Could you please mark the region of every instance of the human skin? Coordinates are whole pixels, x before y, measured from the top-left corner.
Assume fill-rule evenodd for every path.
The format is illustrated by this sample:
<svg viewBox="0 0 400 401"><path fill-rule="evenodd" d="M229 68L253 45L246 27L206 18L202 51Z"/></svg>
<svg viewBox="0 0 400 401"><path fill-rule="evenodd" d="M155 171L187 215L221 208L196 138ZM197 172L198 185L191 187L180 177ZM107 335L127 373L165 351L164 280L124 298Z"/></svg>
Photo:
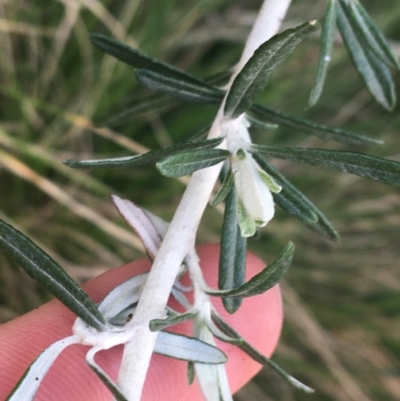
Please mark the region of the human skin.
<svg viewBox="0 0 400 401"><path fill-rule="evenodd" d="M54 300L23 316L0 326L0 401L4 400L32 361L37 357L39 353L55 341L72 334L71 329L76 316L58 301ZM34 401L110 401L112 397L110 393L86 364L85 357L88 348L81 345L74 345L69 347L61 354L44 379ZM270 356L276 347L279 337L283 318L282 303L279 287L277 286L257 297L245 298L238 312L231 316L225 312L219 299L214 298L213 303L223 318L249 342L265 355ZM148 372L142 401L203 401L197 382L190 386L186 385L186 363L159 355L154 355ZM111 289L132 276L145 272L150 268L150 263L146 258L111 270L88 282L83 287L96 303L101 301ZM227 372L232 393L237 391L260 369L260 365L252 360L237 347L217 341L218 345L228 355ZM215 244L199 245L197 249L206 280L210 286L216 287L219 255L219 246ZM96 360L109 374L112 378L116 379L122 352L122 345L97 354ZM265 267L265 263L249 252L247 256L246 275L248 279ZM174 330L190 335L190 323L178 325Z"/></svg>

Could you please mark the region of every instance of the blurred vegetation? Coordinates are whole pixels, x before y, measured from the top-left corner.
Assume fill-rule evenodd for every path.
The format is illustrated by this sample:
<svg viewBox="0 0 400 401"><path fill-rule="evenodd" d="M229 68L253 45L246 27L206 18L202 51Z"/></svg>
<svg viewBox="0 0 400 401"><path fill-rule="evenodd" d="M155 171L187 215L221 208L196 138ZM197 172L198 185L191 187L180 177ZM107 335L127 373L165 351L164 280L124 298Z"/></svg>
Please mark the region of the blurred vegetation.
<svg viewBox="0 0 400 401"><path fill-rule="evenodd" d="M137 106L137 99L148 93L137 84L131 69L92 48L87 37L90 31L107 34L202 77L227 69L237 61L261 0L102 0L69 0L53 1L1 0L0 8L0 217L12 223L45 249L77 280L82 282L112 267L141 256L142 251L137 239L114 210L109 198L110 192L122 195L169 220L185 187L181 182L160 177L154 168L129 171L74 171L62 165L62 159L126 155L167 144L194 133L212 121L216 108L209 106L171 104L166 110L137 112L123 119L112 119L122 112ZM356 177L279 161L274 164L325 212L341 234L341 243L329 243L281 212L249 245L252 250L268 262L290 238L298 245L295 260L282 285L285 299L286 319L281 343L274 357L287 371L317 389L315 395L301 394L264 371L236 395L236 400L335 401L400 400L400 238L400 199L398 190ZM368 149L357 147L351 149L400 160L400 118L399 107L390 115L374 103L364 88L338 38L322 99L313 109L307 110L306 105L315 74L319 43L316 37L305 42L273 77L261 101L277 109L323 123L342 126L385 140L385 145ZM0 320L5 321L32 309L50 297L4 255L0 255ZM400 56L399 8L397 0L362 1L393 44L396 54ZM318 139L279 129L268 133L254 132L254 136L260 143L324 147L325 143ZM323 15L326 2L313 0L296 0L284 24L288 26ZM199 242L218 241L221 219L219 212L211 209L206 212L199 234Z"/></svg>

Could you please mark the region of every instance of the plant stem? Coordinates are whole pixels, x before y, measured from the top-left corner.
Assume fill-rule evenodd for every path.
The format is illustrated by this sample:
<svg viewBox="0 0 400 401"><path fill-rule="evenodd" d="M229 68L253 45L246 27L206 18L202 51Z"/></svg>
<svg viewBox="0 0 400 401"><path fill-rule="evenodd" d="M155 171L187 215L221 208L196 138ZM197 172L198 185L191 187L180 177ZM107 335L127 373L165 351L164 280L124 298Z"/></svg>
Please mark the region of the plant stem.
<svg viewBox="0 0 400 401"><path fill-rule="evenodd" d="M182 262L186 256L194 246L197 229L222 165L222 164L194 172L192 177L173 218L167 233L155 259L134 316L129 324L134 327L135 332L132 340L125 347L118 379L118 384L122 392L129 401L140 401L144 383L157 334L149 330L149 323L151 319L162 318L173 285ZM245 47L242 57L236 68L234 76L238 73L259 45L267 40L277 32L291 0L265 0ZM223 103L211 128L208 138L214 138L221 134L220 124L223 118Z"/></svg>

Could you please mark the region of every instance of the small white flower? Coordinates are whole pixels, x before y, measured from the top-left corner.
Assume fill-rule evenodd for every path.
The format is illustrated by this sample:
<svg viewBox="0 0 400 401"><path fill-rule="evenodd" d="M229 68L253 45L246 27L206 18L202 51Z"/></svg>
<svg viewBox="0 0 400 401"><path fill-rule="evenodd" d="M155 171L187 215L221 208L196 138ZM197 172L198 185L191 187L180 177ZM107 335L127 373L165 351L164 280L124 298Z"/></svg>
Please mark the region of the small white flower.
<svg viewBox="0 0 400 401"><path fill-rule="evenodd" d="M250 153L243 149L239 149L231 159L232 169L234 176L235 187L238 195L238 203L237 208L238 212L238 220L242 236L247 237L254 235L257 226L263 227L274 217L274 202L271 192L281 192L281 187L275 183L272 177L262 170Z"/></svg>
<svg viewBox="0 0 400 401"><path fill-rule="evenodd" d="M265 226L274 216L274 202L271 192L279 193L282 188L275 182L273 178L264 171L262 169L247 150L252 143L248 130L250 124L245 115L243 114L235 120L225 120L221 125L222 134L226 136L227 148L231 153L231 166L234 177L235 188L238 196L237 205L237 213L238 221L241 231L242 237L249 237L255 234L257 227Z"/></svg>

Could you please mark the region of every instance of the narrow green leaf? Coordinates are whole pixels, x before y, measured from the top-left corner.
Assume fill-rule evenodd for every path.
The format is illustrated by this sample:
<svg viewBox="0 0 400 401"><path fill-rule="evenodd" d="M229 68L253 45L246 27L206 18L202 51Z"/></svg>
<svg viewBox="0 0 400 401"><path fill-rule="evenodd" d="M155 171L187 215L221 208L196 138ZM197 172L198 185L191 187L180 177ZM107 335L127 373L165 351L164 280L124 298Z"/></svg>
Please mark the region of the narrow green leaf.
<svg viewBox="0 0 400 401"><path fill-rule="evenodd" d="M348 49L353 62L358 72L359 72L371 94L379 104L388 110L393 110L396 102L395 86L387 66L376 55L364 37L355 21L353 20L350 12L344 1L340 0L338 2L337 23L345 44Z"/></svg>
<svg viewBox="0 0 400 401"><path fill-rule="evenodd" d="M217 327L227 335L231 337L240 339L243 341L237 346L254 360L266 367L272 368L275 372L285 380L295 387L308 393L314 392L314 390L299 381L291 376L286 372L278 365L255 349L252 345L247 342L230 326L219 316L213 312L212 317Z"/></svg>
<svg viewBox="0 0 400 401"><path fill-rule="evenodd" d="M101 350L97 348L93 348L86 354L86 360L88 365L94 372L108 389L114 397L116 401L129 401L121 392L118 387L99 365L95 362L94 357L95 353Z"/></svg>
<svg viewBox="0 0 400 401"><path fill-rule="evenodd" d="M223 290L231 290L241 286L245 281L246 238L242 237L240 231L237 220L237 195L234 187L232 186L226 199L221 238L221 249L219 261L218 289ZM242 298L223 298L223 304L225 309L230 313L236 312L242 303Z"/></svg>
<svg viewBox="0 0 400 401"><path fill-rule="evenodd" d="M400 186L400 163L393 161L368 155L361 153L330 150L280 147L274 147L258 145L252 145L250 151L256 153L263 153L272 157L304 163L333 169L367 178L390 185L396 186Z"/></svg>
<svg viewBox="0 0 400 401"><path fill-rule="evenodd" d="M310 21L299 26L276 35L260 46L236 77L227 95L224 113L227 118L236 118L249 109L257 97L265 88L270 76L277 66L283 62L294 50L299 43L307 36L318 28L317 21Z"/></svg>
<svg viewBox="0 0 400 401"><path fill-rule="evenodd" d="M197 141L205 138L209 132L212 125L213 124L209 124L198 130L193 134L191 134L189 138L186 140L191 141Z"/></svg>
<svg viewBox="0 0 400 401"><path fill-rule="evenodd" d="M223 149L197 149L199 150L185 151L175 155L170 156L155 165L163 176L171 177L179 177L190 174L198 170L212 166L224 161L228 157L230 156L230 152Z"/></svg>
<svg viewBox="0 0 400 401"><path fill-rule="evenodd" d="M259 119L268 121L291 130L296 130L306 134L316 136L326 140L332 140L340 143L356 145L369 144L381 144L382 141L375 139L336 127L331 127L305 120L280 112L271 109L260 105L255 105L251 108L251 112L255 114Z"/></svg>
<svg viewBox="0 0 400 401"><path fill-rule="evenodd" d="M11 226L0 219L0 246L33 278L39 282L56 297L90 326L100 330L106 329L106 321L94 303L90 298L68 275L53 259L31 241L31 240Z"/></svg>
<svg viewBox="0 0 400 401"><path fill-rule="evenodd" d="M184 151L199 149L207 149L217 147L225 138L216 138L214 139L188 142L190 141L183 142L167 147L150 151L144 154L140 155L117 158L104 159L86 160L79 161L75 160L65 160L63 163L73 168L85 169L96 168L127 168L147 166L155 165L158 162L172 155L178 154Z"/></svg>
<svg viewBox="0 0 400 401"><path fill-rule="evenodd" d="M101 126L116 127L120 126L139 116L148 112L163 109L180 103L179 100L173 100L168 96L164 94L160 93L157 93L136 99L125 107L127 108L110 117L105 120L96 123L97 126Z"/></svg>
<svg viewBox="0 0 400 401"><path fill-rule="evenodd" d="M319 220L316 214L310 207L309 202L300 191L296 188L282 175L263 157L258 154L253 154L254 158L263 170L273 177L275 182L283 188L280 193L273 193L274 200L288 213L300 220L307 223L315 223Z"/></svg>
<svg viewBox="0 0 400 401"><path fill-rule="evenodd" d="M317 75L316 80L309 99L309 106L313 106L318 100L322 92L326 76L329 63L331 59L331 53L335 37L336 21L336 0L329 0L326 13L322 25L322 29L320 51L320 55L318 63Z"/></svg>
<svg viewBox="0 0 400 401"><path fill-rule="evenodd" d="M269 130L276 129L280 126L277 124L271 123L264 121L258 119L251 115L247 114L246 113L246 118L249 122L251 126L252 127L253 127L260 130Z"/></svg>
<svg viewBox="0 0 400 401"><path fill-rule="evenodd" d="M194 363L190 361L189 361L187 365L187 382L189 386L193 384L195 377L195 372Z"/></svg>
<svg viewBox="0 0 400 401"><path fill-rule="evenodd" d="M227 360L226 355L216 347L195 338L162 331L157 333L157 338L154 349L154 352L181 360L191 361L196 363L213 364L224 364Z"/></svg>
<svg viewBox="0 0 400 401"><path fill-rule="evenodd" d="M145 69L166 77L180 81L191 83L195 85L206 87L213 88L210 84L168 64L162 62L156 59L152 58L137 50L130 47L123 43L99 34L92 34L91 37L92 44L123 62L132 66L136 69Z"/></svg>
<svg viewBox="0 0 400 401"><path fill-rule="evenodd" d="M239 296L248 297L260 294L265 292L269 289L276 285L287 270L290 265L293 258L295 247L293 243L290 241L275 261L260 272L247 282L240 287L229 291L207 291L208 295L223 297L235 297Z"/></svg>
<svg viewBox="0 0 400 401"><path fill-rule="evenodd" d="M231 168L230 170L229 168L227 172L225 175L220 188L215 197L210 203L211 206L215 206L224 201L225 199L228 195L234 183L234 179Z"/></svg>
<svg viewBox="0 0 400 401"><path fill-rule="evenodd" d="M180 314L176 316L170 317L163 319L155 319L151 320L149 326L151 331L155 332L163 329L169 326L177 324L185 321L190 320L195 318L197 314L197 312L189 312L181 314Z"/></svg>
<svg viewBox="0 0 400 401"><path fill-rule="evenodd" d="M262 156L258 154L254 154L253 157L264 170L273 177L276 183L282 187L282 191L279 193L273 193L274 201L283 209L288 213L302 221L312 230L333 241L339 241L340 238L336 230L319 209L282 175Z"/></svg>
<svg viewBox="0 0 400 401"><path fill-rule="evenodd" d="M399 61L392 51L384 36L380 30L359 1L355 0L355 1L348 2L341 1L342 7L344 7L349 18L351 18L353 22L353 26L357 26L364 39L368 44L377 57L381 59L387 66L398 70L400 67Z"/></svg>
<svg viewBox="0 0 400 401"><path fill-rule="evenodd" d="M242 340L228 336L218 328L212 320L213 319L209 318L206 323L207 327L212 335L213 336L217 339L220 340L229 344L237 345L242 342L240 341ZM234 298L222 298L225 299L236 299Z"/></svg>
<svg viewBox="0 0 400 401"><path fill-rule="evenodd" d="M210 104L217 104L222 100L223 92L221 91L216 93L216 89L211 87L177 79L173 77L165 76L149 70L143 69L136 69L136 76L141 83L152 91L165 93L177 98L179 98L187 101Z"/></svg>

